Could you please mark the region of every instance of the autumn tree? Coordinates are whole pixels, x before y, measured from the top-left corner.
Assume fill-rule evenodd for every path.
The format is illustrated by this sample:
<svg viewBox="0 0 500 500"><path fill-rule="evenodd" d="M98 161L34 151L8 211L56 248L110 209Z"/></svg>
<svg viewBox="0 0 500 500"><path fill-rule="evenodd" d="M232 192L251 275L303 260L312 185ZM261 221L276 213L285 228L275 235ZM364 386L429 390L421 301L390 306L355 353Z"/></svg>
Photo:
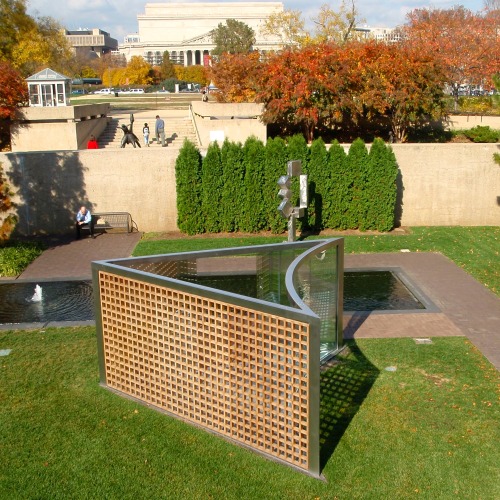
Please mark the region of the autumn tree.
<svg viewBox="0 0 500 500"><path fill-rule="evenodd" d="M338 10L333 10L328 3L322 5L318 14L313 20L315 24L315 39L320 42L335 42L343 44L351 40L361 40L361 34L355 30L356 26L364 22L360 17L354 0L342 0Z"/></svg>
<svg viewBox="0 0 500 500"><path fill-rule="evenodd" d="M10 62L13 67L19 69L23 76L28 76L45 66L49 66L58 71L62 71L66 63L72 56L70 47L63 34L61 25L49 17L33 18L26 13L26 0L0 0L0 60Z"/></svg>
<svg viewBox="0 0 500 500"><path fill-rule="evenodd" d="M185 82L196 83L203 85L207 85L209 82L209 78L207 75L208 68L201 65L194 65L185 67L178 65L174 66L175 71L175 75L177 79Z"/></svg>
<svg viewBox="0 0 500 500"><path fill-rule="evenodd" d="M14 205L12 199L13 194L10 189L10 188L5 179L3 173L2 165L0 163L0 246L4 244L9 238L17 222L17 218L11 211Z"/></svg>
<svg viewBox="0 0 500 500"><path fill-rule="evenodd" d="M377 115L388 117L396 142L403 142L407 140L409 129L426 123L431 119L441 119L444 114L443 88L445 80L445 76L439 63L431 54L405 45L371 42L363 45L363 52L359 56L364 62L362 70L363 74L363 85L356 101L362 105L365 115L369 119L377 119Z"/></svg>
<svg viewBox="0 0 500 500"><path fill-rule="evenodd" d="M3 124L0 128L0 150L6 147L10 144L10 123L14 116L16 111L19 106L28 102L28 88L26 82L18 70L14 69L8 62L0 61L0 124Z"/></svg>
<svg viewBox="0 0 500 500"><path fill-rule="evenodd" d="M124 72L124 76L128 85L141 85L150 84L152 79L151 72L152 69L150 64L144 60L144 58L140 56L132 56Z"/></svg>
<svg viewBox="0 0 500 500"><path fill-rule="evenodd" d="M257 51L245 54L231 54L225 53L215 62L209 70L209 78L217 87L221 91L215 95L219 101L226 102L254 102L259 79L262 69L262 64L260 61L260 55Z"/></svg>
<svg viewBox="0 0 500 500"><path fill-rule="evenodd" d="M211 52L213 56L220 56L224 53L236 54L243 53L247 53L251 51L255 42L255 34L254 30L243 22L232 19L227 19L225 24L219 23L218 27L212 31L212 40L216 47Z"/></svg>
<svg viewBox="0 0 500 500"><path fill-rule="evenodd" d="M495 16L476 14L461 6L446 10L434 9L417 9L409 13L403 32L407 43L411 44L416 50L433 54L445 71L447 83L452 90L457 107L460 86L464 84L470 84L478 85L491 82L491 77L500 70L500 45L498 35L498 24L495 20Z"/></svg>
<svg viewBox="0 0 500 500"><path fill-rule="evenodd" d="M304 20L300 11L296 11L286 9L282 11L272 13L265 21L260 30L261 36L275 38L281 42L282 47L299 46L303 45L305 41L309 38L305 27Z"/></svg>

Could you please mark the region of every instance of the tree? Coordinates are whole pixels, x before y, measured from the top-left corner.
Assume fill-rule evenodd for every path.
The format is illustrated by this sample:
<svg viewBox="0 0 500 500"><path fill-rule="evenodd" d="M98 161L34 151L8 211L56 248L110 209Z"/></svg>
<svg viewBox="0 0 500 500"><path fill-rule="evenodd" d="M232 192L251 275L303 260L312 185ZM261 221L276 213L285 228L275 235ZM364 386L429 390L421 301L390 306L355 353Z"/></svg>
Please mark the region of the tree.
<svg viewBox="0 0 500 500"><path fill-rule="evenodd" d="M183 232L190 235L204 232L203 218L201 208L201 178L202 160L201 155L193 143L186 139L180 151L175 164L176 180L177 206L177 226Z"/></svg>
<svg viewBox="0 0 500 500"><path fill-rule="evenodd" d="M216 95L219 101L228 102L254 102L262 68L262 64L260 61L260 55L257 51L245 54L231 54L225 53L216 61L213 64L209 71L210 80L218 87L219 91Z"/></svg>
<svg viewBox="0 0 500 500"><path fill-rule="evenodd" d="M221 158L221 149L217 142L213 142L208 145L206 156L202 160L202 176L201 181L202 185L201 200L201 207L204 220L204 227L206 232L211 233L218 233L221 229L221 207L223 183L223 168Z"/></svg>
<svg viewBox="0 0 500 500"><path fill-rule="evenodd" d="M415 48L397 44L388 44L377 42L371 42L363 45L363 52L359 55L365 62L363 72L363 86L357 101L362 106L357 112L363 111L368 119L377 119L377 115L381 115L389 119L394 137L397 142L406 142L409 129L427 122L431 119L441 119L444 114L443 86L445 81L445 77L440 65L433 55Z"/></svg>
<svg viewBox="0 0 500 500"><path fill-rule="evenodd" d="M140 85L150 84L152 79L151 72L152 69L150 64L145 61L143 57L139 56L132 56L125 70L124 75L128 84L131 85L137 84Z"/></svg>
<svg viewBox="0 0 500 500"><path fill-rule="evenodd" d="M0 245L4 244L9 238L17 222L17 218L14 214L10 213L14 205L11 198L13 195L3 175L2 165L0 163ZM2 215L6 213L6 216Z"/></svg>
<svg viewBox="0 0 500 500"><path fill-rule="evenodd" d="M263 26L260 30L261 35L265 37L272 37L278 39L283 47L300 46L308 39L308 35L305 29L305 24L300 11L286 10L272 13L266 20Z"/></svg>
<svg viewBox="0 0 500 500"><path fill-rule="evenodd" d="M491 82L491 76L499 71L500 65L500 45L498 37L498 23L493 15L486 15L474 14L469 10L459 6L449 10L429 9L417 9L409 13L407 17L408 21L403 30L406 42L412 45L416 50L430 54L438 60L446 75L447 82L455 98L455 104L457 109L460 86L464 84L473 85L479 85Z"/></svg>
<svg viewBox="0 0 500 500"><path fill-rule="evenodd" d="M162 62L160 66L160 76L161 80L163 80L176 77L174 64L172 63L170 59L169 53L170 52L166 51L163 53L163 57Z"/></svg>
<svg viewBox="0 0 500 500"><path fill-rule="evenodd" d="M26 13L26 0L0 0L0 60L7 61L15 68L20 70L23 76L28 76L45 66L49 66L58 71L62 71L67 65L72 56L71 49L63 34L62 26L52 18L48 17L33 18Z"/></svg>
<svg viewBox="0 0 500 500"><path fill-rule="evenodd" d="M216 47L212 51L212 55L216 56L220 56L224 53L236 54L247 53L251 51L255 42L255 34L253 29L244 23L233 19L227 19L225 25L220 23L216 29L212 31L212 40Z"/></svg>
<svg viewBox="0 0 500 500"><path fill-rule="evenodd" d="M14 69L8 62L0 61L0 119L12 119L17 108L28 101L28 90L26 82L18 70Z"/></svg>
<svg viewBox="0 0 500 500"><path fill-rule="evenodd" d="M334 11L329 4L323 4L317 17L313 19L316 26L315 33L317 42L329 42L333 41L337 43L343 44L351 40L361 40L361 34L355 30L356 26L365 21L359 17L354 0L342 0L338 11Z"/></svg>

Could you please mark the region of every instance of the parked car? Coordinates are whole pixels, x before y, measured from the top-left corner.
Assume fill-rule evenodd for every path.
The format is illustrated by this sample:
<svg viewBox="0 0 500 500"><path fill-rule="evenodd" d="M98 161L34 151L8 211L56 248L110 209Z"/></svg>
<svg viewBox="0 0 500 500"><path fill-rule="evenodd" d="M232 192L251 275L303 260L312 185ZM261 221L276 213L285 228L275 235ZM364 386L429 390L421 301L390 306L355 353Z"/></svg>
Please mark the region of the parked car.
<svg viewBox="0 0 500 500"><path fill-rule="evenodd" d="M109 95L115 92L114 91L112 88L104 88L96 91L94 91L94 94L104 94Z"/></svg>
<svg viewBox="0 0 500 500"><path fill-rule="evenodd" d="M145 94L144 89L140 88L136 88L134 89L123 89L118 92L121 94Z"/></svg>
<svg viewBox="0 0 500 500"><path fill-rule="evenodd" d="M72 95L83 95L87 94L87 91L83 89L73 89L71 92Z"/></svg>

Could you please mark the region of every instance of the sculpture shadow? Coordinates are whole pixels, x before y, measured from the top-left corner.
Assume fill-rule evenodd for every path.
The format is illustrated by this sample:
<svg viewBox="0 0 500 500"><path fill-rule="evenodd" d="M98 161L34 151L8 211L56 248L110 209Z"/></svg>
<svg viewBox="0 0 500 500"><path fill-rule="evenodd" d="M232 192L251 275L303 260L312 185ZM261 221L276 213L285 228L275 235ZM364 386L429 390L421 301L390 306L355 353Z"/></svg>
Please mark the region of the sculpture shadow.
<svg viewBox="0 0 500 500"><path fill-rule="evenodd" d="M74 225L75 215L80 206L84 205L92 211L94 207L86 192L84 180L84 168L76 151L51 151L49 152L32 152L10 153L7 156L10 166L5 171L8 182L15 195L14 199L18 218L18 222L13 237L45 236L54 234L74 236Z"/></svg>
<svg viewBox="0 0 500 500"><path fill-rule="evenodd" d="M367 359L355 341L347 341L344 351L331 362L322 368L320 383L320 469L323 470L343 436L350 423L360 408L376 380L380 371Z"/></svg>

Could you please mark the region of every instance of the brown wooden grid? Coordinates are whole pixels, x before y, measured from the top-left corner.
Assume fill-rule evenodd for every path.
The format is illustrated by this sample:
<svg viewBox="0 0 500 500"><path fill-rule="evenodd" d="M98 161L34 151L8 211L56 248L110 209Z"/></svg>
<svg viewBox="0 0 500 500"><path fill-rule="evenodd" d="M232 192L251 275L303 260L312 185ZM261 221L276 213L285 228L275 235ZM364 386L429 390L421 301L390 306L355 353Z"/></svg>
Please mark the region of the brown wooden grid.
<svg viewBox="0 0 500 500"><path fill-rule="evenodd" d="M100 271L99 281L105 373L108 386L182 418L307 471L310 463L309 371L310 357L308 324L160 286Z"/></svg>

